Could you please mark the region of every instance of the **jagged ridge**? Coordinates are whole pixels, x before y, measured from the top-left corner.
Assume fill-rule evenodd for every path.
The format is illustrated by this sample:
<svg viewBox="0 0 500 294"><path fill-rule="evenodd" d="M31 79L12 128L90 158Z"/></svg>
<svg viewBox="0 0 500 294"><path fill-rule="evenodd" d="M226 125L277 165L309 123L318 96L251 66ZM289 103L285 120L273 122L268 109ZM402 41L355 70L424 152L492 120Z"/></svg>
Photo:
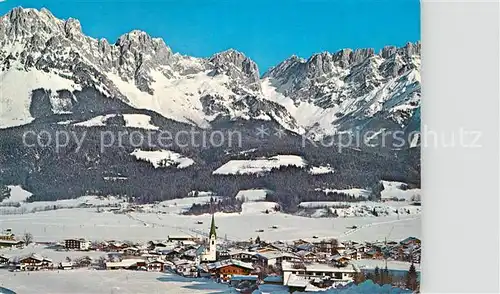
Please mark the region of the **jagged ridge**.
<svg viewBox="0 0 500 294"><path fill-rule="evenodd" d="M83 34L79 21L74 19L62 20L56 18L46 9L37 10L18 7L3 16L0 22L0 65L3 79L23 82L12 87L25 89L27 97L14 102L8 85L0 98L0 102L5 105L0 125L4 127L31 122L33 118L24 106L29 105L30 93L37 88L52 89L51 103L54 113L72 111L67 105L75 98L65 92L65 98L55 93L59 90L77 91L84 87L93 87L108 97L120 99L133 107L153 110L168 118L205 127L216 118L274 119L288 129L300 133L307 131L314 137L334 134L338 132L384 127L405 129L420 104L420 43L409 43L403 47L386 46L377 55L373 49L344 49L334 53L322 52L305 59L293 56L267 71L261 78L257 65L242 53L232 49L216 54L209 58L198 58L174 54L162 39L150 37L147 33L135 30L123 35L112 45L106 39L97 40ZM20 113L11 112L18 107L25 109Z"/></svg>

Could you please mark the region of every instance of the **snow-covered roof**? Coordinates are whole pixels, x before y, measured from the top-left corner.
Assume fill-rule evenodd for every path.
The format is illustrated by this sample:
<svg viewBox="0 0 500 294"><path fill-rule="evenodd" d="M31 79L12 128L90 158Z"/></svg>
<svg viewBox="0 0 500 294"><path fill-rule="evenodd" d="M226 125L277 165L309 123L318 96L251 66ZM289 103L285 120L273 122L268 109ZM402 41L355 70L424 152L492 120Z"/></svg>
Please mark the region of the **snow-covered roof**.
<svg viewBox="0 0 500 294"><path fill-rule="evenodd" d="M319 263L304 264L304 268L294 268L292 264L287 262L283 262L282 265L282 270L290 272L290 271L313 272L338 272L351 273L358 272L357 268L352 264L348 264L347 266L343 267L338 267L327 264Z"/></svg>
<svg viewBox="0 0 500 294"><path fill-rule="evenodd" d="M310 251L302 250L300 251L299 251L295 253L297 256L304 257L308 255L316 255Z"/></svg>
<svg viewBox="0 0 500 294"><path fill-rule="evenodd" d="M141 250L135 247L129 247L124 250L131 251L137 251Z"/></svg>
<svg viewBox="0 0 500 294"><path fill-rule="evenodd" d="M345 255L349 255L357 253L357 250L355 249L349 249L345 251L344 252Z"/></svg>
<svg viewBox="0 0 500 294"><path fill-rule="evenodd" d="M187 240L195 238L195 237L188 235L169 235L168 238L170 240Z"/></svg>
<svg viewBox="0 0 500 294"><path fill-rule="evenodd" d="M181 241L182 244L186 246L189 245L196 245L196 242L189 240L185 240L187 241Z"/></svg>
<svg viewBox="0 0 500 294"><path fill-rule="evenodd" d="M239 254L243 254L254 255L255 253L256 252L251 252L244 250L234 249L236 250L231 249L230 251L229 249L229 253L231 256Z"/></svg>
<svg viewBox="0 0 500 294"><path fill-rule="evenodd" d="M247 263L237 260L231 259L227 259L229 260L224 260L212 263L205 264L206 268L209 269L216 269L231 265L233 265L252 270L254 269L253 265L251 263Z"/></svg>
<svg viewBox="0 0 500 294"><path fill-rule="evenodd" d="M60 263L61 267L71 267L74 265L70 262L62 262Z"/></svg>
<svg viewBox="0 0 500 294"><path fill-rule="evenodd" d="M331 260L338 261L343 260L341 259L345 259L350 260L351 258L347 256L336 255L332 257Z"/></svg>
<svg viewBox="0 0 500 294"><path fill-rule="evenodd" d="M317 263L317 264L306 265L306 272L347 272L352 273L357 272L357 271L354 265L350 264L348 266L344 267L339 267L331 266L327 264L321 264Z"/></svg>
<svg viewBox="0 0 500 294"><path fill-rule="evenodd" d="M176 266L186 264L188 264L193 263L191 261L182 259L178 259L178 260L173 261L174 265Z"/></svg>
<svg viewBox="0 0 500 294"><path fill-rule="evenodd" d="M285 285L291 287L303 287L305 288L309 283L309 281L303 277L298 276L294 274L290 274L287 280L286 282L285 280Z"/></svg>
<svg viewBox="0 0 500 294"><path fill-rule="evenodd" d="M0 240L0 244L10 244L14 245L19 244L24 242L20 240Z"/></svg>
<svg viewBox="0 0 500 294"><path fill-rule="evenodd" d="M296 258L297 257L287 252L273 251L268 251L266 252L262 252L256 253L256 256L259 257L263 258L268 260L273 259L284 257Z"/></svg>
<svg viewBox="0 0 500 294"><path fill-rule="evenodd" d="M124 259L124 260L117 262L106 262L106 267L129 267L134 265L138 263L143 263L146 261L142 259Z"/></svg>
<svg viewBox="0 0 500 294"><path fill-rule="evenodd" d="M20 260L25 260L23 259L31 258L37 260L41 262L43 261L52 262L52 259L47 258L42 256L38 254L29 254L31 255L27 255L20 258Z"/></svg>

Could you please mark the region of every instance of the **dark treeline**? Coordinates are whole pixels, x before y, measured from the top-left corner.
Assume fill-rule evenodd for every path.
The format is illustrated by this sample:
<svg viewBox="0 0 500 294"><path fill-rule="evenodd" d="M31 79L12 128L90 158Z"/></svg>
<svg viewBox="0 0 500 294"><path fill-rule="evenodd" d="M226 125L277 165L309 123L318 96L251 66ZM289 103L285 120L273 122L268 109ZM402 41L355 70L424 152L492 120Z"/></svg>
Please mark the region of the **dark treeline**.
<svg viewBox="0 0 500 294"><path fill-rule="evenodd" d="M196 164L181 170L173 166L155 169L150 163L136 160L130 153L137 147L127 144L129 138L125 136L123 140L125 144L121 146L114 145L101 151L101 131L119 132L125 130L119 123L115 126L84 128L47 123L48 117L43 122L0 131L0 185L20 185L33 194L28 201L41 201L74 198L84 195L113 195L126 197L130 200L139 203L145 203L185 197L193 190L212 191L217 195L232 198L242 189L265 188L274 191L266 200L279 202L284 210L293 210L301 201L358 201L350 196L332 193L327 194L316 189L338 189L361 188L372 189L381 179L406 182L419 187L420 171L416 166L415 155L409 156L406 151L397 156L387 156L346 148L341 151L333 147L321 147L306 143L303 147L301 138L291 133L282 139L272 138L263 141L255 137L254 130L255 125L234 122L218 130L239 130L242 135L242 145L235 148L227 146L204 148L174 145L168 148L194 160ZM277 168L268 173L248 175L213 175L213 171L231 159L252 159L285 154L302 156L311 167L328 165L336 171L330 174L310 175L307 168L285 167ZM58 151L53 144L46 147L27 147L22 144L22 134L26 131L48 131L54 138L57 131L72 131L81 136L85 131L85 140L79 151L74 141ZM188 129L186 125L165 120L148 113L155 119L155 123L172 132ZM159 149L145 144L139 147L144 150ZM250 149L257 149L252 152L241 153Z"/></svg>
<svg viewBox="0 0 500 294"><path fill-rule="evenodd" d="M219 212L231 213L236 212L241 212L241 207L243 202L237 199L228 197L219 200L215 200L211 198L210 202L203 204L198 204L194 203L187 211L183 212L183 214L188 215L199 215L212 213Z"/></svg>

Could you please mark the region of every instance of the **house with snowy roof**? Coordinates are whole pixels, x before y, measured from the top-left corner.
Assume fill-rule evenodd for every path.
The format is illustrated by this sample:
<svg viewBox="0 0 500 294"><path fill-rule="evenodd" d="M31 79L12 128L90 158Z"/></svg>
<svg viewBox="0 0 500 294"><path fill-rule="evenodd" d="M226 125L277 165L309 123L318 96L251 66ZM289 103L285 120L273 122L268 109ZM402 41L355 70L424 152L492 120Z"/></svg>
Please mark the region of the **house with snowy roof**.
<svg viewBox="0 0 500 294"><path fill-rule="evenodd" d="M64 242L65 248L71 250L79 250L83 251L85 250L89 250L90 246L91 246L91 242L82 238L77 238L79 239L65 239Z"/></svg>
<svg viewBox="0 0 500 294"><path fill-rule="evenodd" d="M72 262L60 262L58 266L58 269L65 270L73 269L74 266Z"/></svg>
<svg viewBox="0 0 500 294"><path fill-rule="evenodd" d="M314 245L311 243L305 243L295 246L295 250L298 251L311 251L315 250L315 245ZM323 251L318 251L321 252Z"/></svg>
<svg viewBox="0 0 500 294"><path fill-rule="evenodd" d="M359 251L356 249L347 249L344 253L343 255L348 257L353 260L358 260L362 259L364 251Z"/></svg>
<svg viewBox="0 0 500 294"><path fill-rule="evenodd" d="M256 258L255 255L257 253L244 250L232 250L228 251L230 258L230 259L234 259L239 260L245 262L252 262L257 259Z"/></svg>
<svg viewBox="0 0 500 294"><path fill-rule="evenodd" d="M285 261L299 261L300 259L299 257L293 254L287 252L275 251L268 251L264 252L259 252L254 255L257 259L258 263L259 263L263 266L281 266L282 262Z"/></svg>
<svg viewBox="0 0 500 294"><path fill-rule="evenodd" d="M354 264L349 264L343 267L339 267L328 264L313 263L309 264L295 264L287 262L283 262L282 267L284 285L289 285L291 277L299 277L304 280L320 279L324 279L337 282L352 282L354 279L354 274L360 271ZM292 280L295 284L296 280L297 279L293 278Z"/></svg>
<svg viewBox="0 0 500 294"><path fill-rule="evenodd" d="M401 245L406 246L415 245L419 245L421 244L421 240L415 237L408 237L401 241L400 242Z"/></svg>
<svg viewBox="0 0 500 294"><path fill-rule="evenodd" d="M0 240L0 248L21 248L24 246L24 242L20 240Z"/></svg>
<svg viewBox="0 0 500 294"><path fill-rule="evenodd" d="M295 253L295 255L302 261L309 262L313 262L317 260L317 258L316 254L310 251L305 250L301 250Z"/></svg>
<svg viewBox="0 0 500 294"><path fill-rule="evenodd" d="M53 268L53 262L51 259L35 254L30 254L32 255L25 256L15 260L14 263L14 267L17 269L24 271L29 271L49 269Z"/></svg>
<svg viewBox="0 0 500 294"><path fill-rule="evenodd" d="M120 261L112 262L106 262L105 265L106 269L113 270L122 269L137 270L141 268L145 268L147 263L144 259L139 259L133 258L135 259L130 258L132 259L124 259Z"/></svg>
<svg viewBox="0 0 500 294"><path fill-rule="evenodd" d="M233 275L249 275L255 270L252 264L243 262L236 260L228 259L230 260L224 260L211 263L203 263L197 266L200 276L209 276L216 279L226 282L230 280Z"/></svg>
<svg viewBox="0 0 500 294"><path fill-rule="evenodd" d="M156 259L146 264L147 271L163 272L165 269L165 262L161 260L157 259Z"/></svg>
<svg viewBox="0 0 500 294"><path fill-rule="evenodd" d="M336 266L341 267L347 266L351 260L352 259L348 256L342 255L336 255L332 257L331 257L330 261L334 263Z"/></svg>

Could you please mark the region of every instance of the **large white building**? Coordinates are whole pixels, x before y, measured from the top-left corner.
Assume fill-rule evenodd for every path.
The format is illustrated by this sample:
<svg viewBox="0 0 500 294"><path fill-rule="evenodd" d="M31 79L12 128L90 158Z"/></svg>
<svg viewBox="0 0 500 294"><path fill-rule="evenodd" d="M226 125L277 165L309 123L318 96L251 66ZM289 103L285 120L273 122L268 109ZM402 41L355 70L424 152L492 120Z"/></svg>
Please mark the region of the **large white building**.
<svg viewBox="0 0 500 294"><path fill-rule="evenodd" d="M352 282L354 279L354 274L360 270L356 266L352 264L348 264L347 266L341 267L332 266L327 264L311 263L313 264L306 264L302 266L295 266L291 263L283 261L282 265L283 277L283 281L284 285L288 285L288 281L294 281L301 280L305 281L312 280L318 278L326 278L333 281L338 282Z"/></svg>

